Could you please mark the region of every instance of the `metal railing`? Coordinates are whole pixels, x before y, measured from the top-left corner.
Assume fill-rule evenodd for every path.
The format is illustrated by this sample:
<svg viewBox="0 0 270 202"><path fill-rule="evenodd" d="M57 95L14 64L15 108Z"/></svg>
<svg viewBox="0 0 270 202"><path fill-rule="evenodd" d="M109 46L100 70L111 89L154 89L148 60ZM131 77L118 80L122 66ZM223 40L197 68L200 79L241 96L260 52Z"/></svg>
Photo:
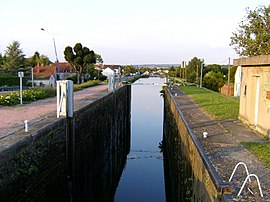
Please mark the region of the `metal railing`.
<svg viewBox="0 0 270 202"><path fill-rule="evenodd" d="M240 196L247 182L248 179L250 183L251 180L250 178L252 177L255 177L259 188L260 194L260 195L263 199L263 195L259 180L258 176L254 174L249 174L248 168L247 167L245 163L241 162L239 162L235 167L229 179L229 181L230 183L239 165L243 165L245 168L245 169L247 176L238 193L237 196ZM248 189L253 195L253 192L248 188Z"/></svg>

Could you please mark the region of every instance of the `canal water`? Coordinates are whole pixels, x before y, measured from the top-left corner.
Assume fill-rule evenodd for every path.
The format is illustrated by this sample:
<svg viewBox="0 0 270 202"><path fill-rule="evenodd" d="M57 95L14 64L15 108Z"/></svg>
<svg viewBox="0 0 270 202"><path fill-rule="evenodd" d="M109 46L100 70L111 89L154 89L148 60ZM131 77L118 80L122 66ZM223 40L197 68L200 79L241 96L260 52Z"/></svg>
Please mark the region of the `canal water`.
<svg viewBox="0 0 270 202"><path fill-rule="evenodd" d="M160 78L143 78L138 80L132 85L131 108L131 149L127 159L126 164L115 195L115 202L150 202L148 201L162 202L166 201L165 195L163 167L163 155L160 151L159 144L162 140L163 132L163 99L160 95L160 91L165 80Z"/></svg>

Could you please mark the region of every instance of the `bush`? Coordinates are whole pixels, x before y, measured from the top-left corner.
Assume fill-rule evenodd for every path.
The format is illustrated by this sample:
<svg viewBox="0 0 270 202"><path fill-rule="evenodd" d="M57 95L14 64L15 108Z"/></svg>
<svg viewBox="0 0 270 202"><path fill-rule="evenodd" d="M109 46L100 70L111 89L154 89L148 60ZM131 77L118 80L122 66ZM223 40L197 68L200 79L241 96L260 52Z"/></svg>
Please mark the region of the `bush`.
<svg viewBox="0 0 270 202"><path fill-rule="evenodd" d="M25 90L23 91L22 98L23 102L31 102L37 100L55 96L55 89L52 89L50 93L47 92L49 92L46 88L42 89L36 88L30 88L32 89ZM0 105L11 106L11 105L15 105L20 103L20 93L18 92L14 92L6 95L1 95L0 98Z"/></svg>
<svg viewBox="0 0 270 202"><path fill-rule="evenodd" d="M99 75L98 78L100 81L104 81L108 78L104 75Z"/></svg>
<svg viewBox="0 0 270 202"><path fill-rule="evenodd" d="M211 71L209 72L205 75L203 79L203 83L204 87L205 87L211 90L219 92L220 89L224 84L223 76L221 72L217 72L217 73L213 71Z"/></svg>
<svg viewBox="0 0 270 202"><path fill-rule="evenodd" d="M20 81L19 77L15 76L0 76L0 86L18 86L20 85ZM27 82L26 83L26 79L27 78L23 77L23 85L25 86Z"/></svg>
<svg viewBox="0 0 270 202"><path fill-rule="evenodd" d="M74 91L82 90L82 89L98 85L99 83L99 81L89 80L89 81L79 84L74 85Z"/></svg>
<svg viewBox="0 0 270 202"><path fill-rule="evenodd" d="M75 76L77 75L73 76L66 79L69 80L73 81L74 84L77 84L77 76Z"/></svg>

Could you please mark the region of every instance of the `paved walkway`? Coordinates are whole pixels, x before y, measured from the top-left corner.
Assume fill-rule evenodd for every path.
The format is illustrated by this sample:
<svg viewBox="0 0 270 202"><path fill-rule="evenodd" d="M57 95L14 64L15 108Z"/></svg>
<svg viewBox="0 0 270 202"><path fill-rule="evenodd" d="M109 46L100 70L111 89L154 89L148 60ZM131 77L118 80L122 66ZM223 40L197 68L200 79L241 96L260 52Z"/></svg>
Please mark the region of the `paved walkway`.
<svg viewBox="0 0 270 202"><path fill-rule="evenodd" d="M256 174L259 178L262 187L264 198L260 198L258 187L254 187L255 198L247 190L243 191L243 195L241 197L235 198L235 201L270 201L270 170L257 158L249 151L242 146L239 142L266 142L266 140L237 120L229 120L217 121L212 119L210 115L205 112L177 87L174 87L170 90L173 95L179 109L181 110L189 125L199 140L203 147L210 161L213 165L217 172L224 181L228 182L231 174L235 166L238 162L244 162L247 166L250 173ZM236 189L237 194L246 177L244 168L240 166L233 179L233 183L231 183ZM208 132L208 138L203 138L203 132Z"/></svg>
<svg viewBox="0 0 270 202"><path fill-rule="evenodd" d="M56 118L56 97L50 98L33 102L29 104L18 105L10 107L6 106L0 106L0 139L4 138L17 130L24 127L24 120L28 120L30 125L34 121L38 121L49 115L55 114ZM106 91L108 87L105 85L100 85L81 90L74 93L74 103L75 107L81 103L87 98L97 94L102 91Z"/></svg>

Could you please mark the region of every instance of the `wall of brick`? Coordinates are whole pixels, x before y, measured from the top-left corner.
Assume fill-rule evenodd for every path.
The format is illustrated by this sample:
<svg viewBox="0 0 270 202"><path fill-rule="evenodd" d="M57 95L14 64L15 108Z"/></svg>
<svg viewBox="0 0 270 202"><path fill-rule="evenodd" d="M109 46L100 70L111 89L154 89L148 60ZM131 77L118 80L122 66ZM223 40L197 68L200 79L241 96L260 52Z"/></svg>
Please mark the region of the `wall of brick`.
<svg viewBox="0 0 270 202"><path fill-rule="evenodd" d="M225 95L234 96L234 86L227 87L229 86L226 84L224 84L221 88L221 93Z"/></svg>
<svg viewBox="0 0 270 202"><path fill-rule="evenodd" d="M74 112L75 122L75 192L74 196L77 201L107 201L111 200L113 196L121 175L130 147L130 101L131 91L130 86L125 86L112 93L106 93L100 98L91 101ZM54 116L38 123L34 126L36 131L25 135L22 131L18 131L6 140L12 143L5 148L0 150L0 201L69 201L70 197L69 186L67 178L66 143L66 134L65 132L67 123L65 118L55 119ZM16 136L21 136L20 140L16 142L11 141Z"/></svg>

